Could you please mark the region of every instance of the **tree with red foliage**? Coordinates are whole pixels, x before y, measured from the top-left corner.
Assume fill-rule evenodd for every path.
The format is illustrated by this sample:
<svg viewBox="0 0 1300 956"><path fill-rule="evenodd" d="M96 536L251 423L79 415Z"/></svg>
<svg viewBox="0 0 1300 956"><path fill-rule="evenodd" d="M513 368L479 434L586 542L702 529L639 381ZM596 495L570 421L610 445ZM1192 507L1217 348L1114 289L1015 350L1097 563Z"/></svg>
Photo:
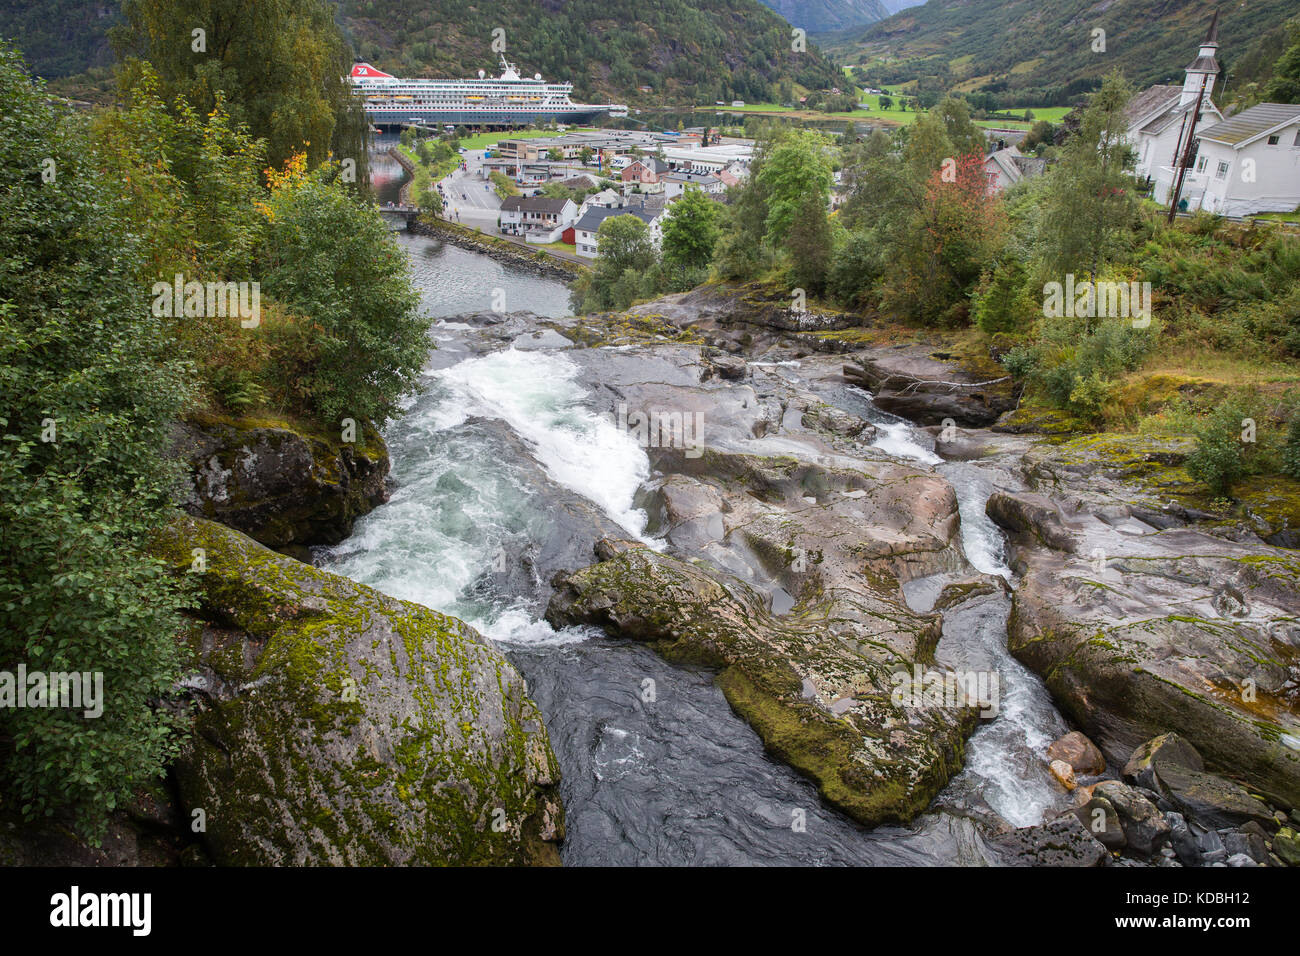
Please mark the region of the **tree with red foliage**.
<svg viewBox="0 0 1300 956"><path fill-rule="evenodd" d="M983 166L984 156L974 152L945 159L926 179L922 200L900 239L893 273L885 280L884 307L904 318L914 318L930 324L953 321L965 314L969 289L979 278L983 266L994 258L1006 234L1006 220L1000 200L992 190L992 178Z"/></svg>

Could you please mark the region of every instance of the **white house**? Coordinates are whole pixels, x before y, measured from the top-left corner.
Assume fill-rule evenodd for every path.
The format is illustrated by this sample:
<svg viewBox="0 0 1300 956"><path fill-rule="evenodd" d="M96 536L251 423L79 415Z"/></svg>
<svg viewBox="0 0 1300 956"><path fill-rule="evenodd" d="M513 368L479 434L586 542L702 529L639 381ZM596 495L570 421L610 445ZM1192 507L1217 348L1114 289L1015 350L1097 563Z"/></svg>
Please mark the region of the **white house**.
<svg viewBox="0 0 1300 956"><path fill-rule="evenodd" d="M1025 157L1015 145L994 151L986 156L983 163L984 170L989 177L989 190L993 193L999 193L1026 178L1041 175L1045 168L1045 162L1035 157Z"/></svg>
<svg viewBox="0 0 1300 956"><path fill-rule="evenodd" d="M578 212L579 219L593 208L618 208L625 204L624 196L612 189L604 189L585 198Z"/></svg>
<svg viewBox="0 0 1300 956"><path fill-rule="evenodd" d="M1236 217L1265 212L1287 212L1300 208L1300 105L1262 103L1199 132L1200 146L1194 166L1185 180L1182 193L1187 209L1203 209L1216 214Z"/></svg>
<svg viewBox="0 0 1300 956"><path fill-rule="evenodd" d="M1195 126L1198 130L1222 120L1223 116L1210 99L1220 69L1216 59L1217 48L1217 10L1205 39L1200 46L1198 56L1186 69L1183 86L1155 85L1134 96L1125 111L1127 141L1134 148L1137 178L1153 180L1153 197L1159 202L1166 202L1174 178L1178 153L1187 154L1191 119L1199 99L1200 107Z"/></svg>
<svg viewBox="0 0 1300 956"><path fill-rule="evenodd" d="M606 219L617 215L630 214L636 216L646 223L654 248L659 249L664 208L647 208L641 205L616 208L595 207L588 210L575 224L575 250L578 255L590 258L596 258L598 254L598 232L600 225Z"/></svg>
<svg viewBox="0 0 1300 956"><path fill-rule="evenodd" d="M685 172L669 172L662 177L665 198L671 200L682 196L688 186L696 186L709 195L719 195L725 192L726 185L717 175L709 174L700 174Z"/></svg>
<svg viewBox="0 0 1300 956"><path fill-rule="evenodd" d="M544 243L557 241L564 230L577 219L578 206L570 199L554 199L538 196L529 197L513 196L503 201L500 208L500 231L505 234L523 235L527 241Z"/></svg>

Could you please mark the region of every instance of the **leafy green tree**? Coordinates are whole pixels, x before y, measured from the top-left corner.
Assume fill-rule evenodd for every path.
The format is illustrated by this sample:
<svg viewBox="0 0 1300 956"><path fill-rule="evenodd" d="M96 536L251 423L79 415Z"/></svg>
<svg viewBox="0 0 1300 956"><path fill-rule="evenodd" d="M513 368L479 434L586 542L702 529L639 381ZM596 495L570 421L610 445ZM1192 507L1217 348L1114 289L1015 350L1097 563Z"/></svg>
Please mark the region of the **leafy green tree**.
<svg viewBox="0 0 1300 956"><path fill-rule="evenodd" d="M792 131L780 138L754 178L766 195L767 215L765 224L767 237L776 246L780 246L793 227L797 216L820 207L822 217L828 205L832 176L832 165L827 142L821 134L810 130Z"/></svg>
<svg viewBox="0 0 1300 956"><path fill-rule="evenodd" d="M784 247L789 263L787 274L791 288L802 288L811 295L821 295L825 288L830 264L832 245L832 231L825 207L816 195L810 194L805 196L786 238Z"/></svg>
<svg viewBox="0 0 1300 956"><path fill-rule="evenodd" d="M1131 175L1131 147L1127 144L1124 110L1133 93L1121 76L1112 72L1091 99L1078 130L1063 148L1060 162L1054 167L1046 183L1038 239L1039 252L1049 274L1058 276L1086 271L1091 280L1126 242L1125 228L1133 217L1136 205Z"/></svg>
<svg viewBox="0 0 1300 956"><path fill-rule="evenodd" d="M1264 101L1271 102L1293 104L1300 104L1300 18L1287 22L1290 44L1274 65L1273 75L1264 93Z"/></svg>
<svg viewBox="0 0 1300 956"><path fill-rule="evenodd" d="M97 114L92 129L95 159L105 176L125 184L130 212L150 248L152 275L169 278L174 272L247 280L253 249L260 240L265 221L256 205L265 197L261 182L265 144L252 139L246 129L233 125L220 95L212 112L202 117L183 99L170 112L160 98L158 77L145 64L124 108Z"/></svg>
<svg viewBox="0 0 1300 956"><path fill-rule="evenodd" d="M295 153L305 152L312 167L331 154L356 162L359 182L365 182L365 118L345 78L350 68L350 51L334 19L334 6L323 0L209 0L197 5L187 0L123 0L124 23L112 29L112 45L122 62L121 85L128 91L138 82L140 61L149 61L162 78L162 98L169 105L181 96L201 115L208 115L224 92L234 123L246 123L255 137L266 139L268 161L278 168Z"/></svg>
<svg viewBox="0 0 1300 956"><path fill-rule="evenodd" d="M846 196L840 210L840 219L849 230L876 230L881 238L877 241L886 242L884 237L920 207L924 197L925 178L917 179L897 148L895 137L877 129L865 142L856 145L847 152L842 179Z"/></svg>
<svg viewBox="0 0 1300 956"><path fill-rule="evenodd" d="M645 222L630 213L605 218L597 232L598 254L594 269L575 283L572 297L576 311L589 312L628 307L635 299L654 294L658 290L657 257Z"/></svg>
<svg viewBox="0 0 1300 956"><path fill-rule="evenodd" d="M82 122L51 107L8 46L0 47L0 297L0 671L102 673L102 714L95 718L68 707L0 707L0 800L33 819L71 811L81 829L92 836L102 828L105 812L124 805L136 789L156 781L177 747L180 718L158 705L182 674L182 655L176 640L186 600L146 549L149 537L171 514L170 494L177 476L166 460L172 423L189 393L189 378L169 323L151 311L148 256L121 197L121 182L98 171Z"/></svg>
<svg viewBox="0 0 1300 956"><path fill-rule="evenodd" d="M729 190L729 203L724 209L725 222L715 252L715 267L725 279L746 279L757 275L772 253L764 241L768 214L767 193L757 181L774 142L774 135L770 127L756 131L755 144L750 169L750 175L744 183Z"/></svg>
<svg viewBox="0 0 1300 956"><path fill-rule="evenodd" d="M918 182L924 182L947 161L971 154L983 156L986 150L987 138L982 129L975 125L971 117L969 107L964 99L949 96L943 99L918 119L908 132L905 156Z"/></svg>
<svg viewBox="0 0 1300 956"><path fill-rule="evenodd" d="M665 262L679 267L682 271L705 268L709 265L718 236L716 204L697 187L689 186L678 200L669 207L669 214L663 226L662 250Z"/></svg>
<svg viewBox="0 0 1300 956"><path fill-rule="evenodd" d="M972 296L972 316L976 325L989 336L1001 333L1024 334L1030 330L1041 308L1030 295L1029 278L1023 264L1013 258L996 266Z"/></svg>
<svg viewBox="0 0 1300 956"><path fill-rule="evenodd" d="M1033 124L1025 138L1021 143L1019 148L1025 153L1029 153L1035 151L1039 145L1051 145L1055 130L1052 124L1045 120L1039 120Z"/></svg>
<svg viewBox="0 0 1300 956"><path fill-rule="evenodd" d="M989 193L989 182L979 154L970 153L957 157L950 168L936 168L927 181L922 203L905 223L900 223L890 250L897 264L891 269L884 286L883 304L898 316L937 324L964 316L967 295L987 262L997 254L1005 237L1005 221L999 201Z"/></svg>
<svg viewBox="0 0 1300 956"><path fill-rule="evenodd" d="M311 175L276 189L267 205L271 222L257 258L265 292L296 314L311 318L317 360L302 384L321 420L337 424L342 418L369 419L381 425L397 412L401 398L415 390L429 346L427 334L432 320L417 313L419 298L410 281L405 255L392 239L380 215L344 188L322 167Z"/></svg>
<svg viewBox="0 0 1300 956"><path fill-rule="evenodd" d="M444 208L444 202L435 182L429 181L422 186L417 197L418 206L422 212L429 213L436 216L441 214Z"/></svg>
<svg viewBox="0 0 1300 956"><path fill-rule="evenodd" d="M833 248L828 277L828 287L831 294L839 301L848 305L860 306L865 304L869 293L885 272L884 249L873 232L864 230L850 232L842 230L840 239Z"/></svg>
<svg viewBox="0 0 1300 956"><path fill-rule="evenodd" d="M602 266L615 275L629 268L640 270L647 268L655 261L655 254L645 222L631 213L608 217L601 223L597 233L599 254L597 272Z"/></svg>

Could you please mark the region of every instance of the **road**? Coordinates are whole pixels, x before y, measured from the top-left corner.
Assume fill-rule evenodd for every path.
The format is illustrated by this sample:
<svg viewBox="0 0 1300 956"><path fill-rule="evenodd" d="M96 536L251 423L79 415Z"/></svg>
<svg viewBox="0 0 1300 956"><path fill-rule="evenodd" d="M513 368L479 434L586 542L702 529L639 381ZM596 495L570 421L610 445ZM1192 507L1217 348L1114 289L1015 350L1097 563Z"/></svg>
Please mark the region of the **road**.
<svg viewBox="0 0 1300 956"><path fill-rule="evenodd" d="M477 174L482 164L483 154L481 149L462 154L468 168L465 172L458 169L439 183L446 201L444 218L467 225L480 227L486 232L496 233L501 201L488 181L480 179Z"/></svg>
<svg viewBox="0 0 1300 956"><path fill-rule="evenodd" d="M590 266L592 261L570 252L560 252L554 249L538 250L521 239L510 236L501 236L497 229L501 201L488 181L479 179L477 173L482 165L483 153L478 149L463 155L468 168L465 172L458 169L440 182L446 204L442 216L449 221L480 228L486 233L514 242L533 251L544 251L547 255L579 265Z"/></svg>

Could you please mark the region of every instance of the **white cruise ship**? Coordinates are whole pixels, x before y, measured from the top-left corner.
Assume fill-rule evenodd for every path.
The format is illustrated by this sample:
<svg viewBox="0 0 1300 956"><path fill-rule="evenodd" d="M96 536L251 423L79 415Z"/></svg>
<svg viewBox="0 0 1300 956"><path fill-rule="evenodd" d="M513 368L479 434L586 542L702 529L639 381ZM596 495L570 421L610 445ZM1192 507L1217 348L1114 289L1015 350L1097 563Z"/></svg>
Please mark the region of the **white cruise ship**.
<svg viewBox="0 0 1300 956"><path fill-rule="evenodd" d="M363 98L368 119L376 125L420 124L489 125L520 125L550 121L567 122L589 121L601 115L627 116L627 106L620 104L576 104L570 101L571 83L547 83L537 74L531 79L522 77L502 56L502 75L489 79L482 70L477 79L402 79L383 72L366 63L354 64L350 76L355 93Z"/></svg>

